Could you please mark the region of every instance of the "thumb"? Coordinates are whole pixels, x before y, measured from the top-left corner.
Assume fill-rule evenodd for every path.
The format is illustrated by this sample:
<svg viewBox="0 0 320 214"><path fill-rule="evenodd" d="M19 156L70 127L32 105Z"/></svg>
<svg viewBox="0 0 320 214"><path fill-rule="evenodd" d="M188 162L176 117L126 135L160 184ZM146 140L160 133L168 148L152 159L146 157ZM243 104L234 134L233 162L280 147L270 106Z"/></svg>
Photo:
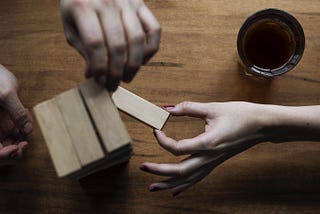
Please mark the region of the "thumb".
<svg viewBox="0 0 320 214"><path fill-rule="evenodd" d="M170 106L164 107L169 113L175 116L189 116L193 117L204 118L206 117L208 112L206 103L202 103L185 101L174 106Z"/></svg>
<svg viewBox="0 0 320 214"><path fill-rule="evenodd" d="M3 103L5 109L9 114L12 120L20 131L25 134L29 134L31 133L33 128L32 124L32 120L28 110L23 106L17 94L16 93L12 93L11 95L6 98L4 104Z"/></svg>

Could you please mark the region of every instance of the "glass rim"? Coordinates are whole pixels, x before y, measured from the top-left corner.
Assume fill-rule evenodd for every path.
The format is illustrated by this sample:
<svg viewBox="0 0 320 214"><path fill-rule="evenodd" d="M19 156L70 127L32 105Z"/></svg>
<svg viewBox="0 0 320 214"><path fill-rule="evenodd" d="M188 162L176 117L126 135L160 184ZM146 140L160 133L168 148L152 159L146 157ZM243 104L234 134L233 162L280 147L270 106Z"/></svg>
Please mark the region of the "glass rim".
<svg viewBox="0 0 320 214"><path fill-rule="evenodd" d="M251 73L256 74L260 76L267 77L271 77L281 75L293 69L298 63L301 59L305 48L305 37L303 29L301 25L296 18L287 12L279 9L272 8L268 8L256 12L249 16L242 25L239 31L237 39L237 50L242 62L247 68ZM251 65L248 61L244 53L243 43L247 30L254 24L264 19L267 20L274 20L286 25L290 30L295 41L295 50L293 54L290 59L286 63L279 67L274 69L266 69Z"/></svg>

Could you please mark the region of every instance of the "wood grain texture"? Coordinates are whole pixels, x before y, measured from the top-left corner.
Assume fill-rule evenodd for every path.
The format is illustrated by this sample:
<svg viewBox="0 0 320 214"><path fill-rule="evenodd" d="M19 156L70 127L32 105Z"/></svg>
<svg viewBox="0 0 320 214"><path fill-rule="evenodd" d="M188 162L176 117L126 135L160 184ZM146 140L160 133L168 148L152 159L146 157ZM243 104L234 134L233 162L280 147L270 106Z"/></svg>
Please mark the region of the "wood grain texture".
<svg viewBox="0 0 320 214"><path fill-rule="evenodd" d="M125 89L120 86L112 95L112 99L117 107L118 108L128 114L156 129L161 130L165 124L168 119L170 115L167 111L155 105Z"/></svg>
<svg viewBox="0 0 320 214"><path fill-rule="evenodd" d="M81 168L81 164L80 163L73 145L72 140L70 136L62 115L55 99L53 99L35 106L34 110L38 123L39 123L53 162L57 173L60 178L73 173Z"/></svg>
<svg viewBox="0 0 320 214"><path fill-rule="evenodd" d="M97 137L93 126L91 122L80 95L78 88L74 88L57 96L55 99L62 114L64 122L66 126L68 132L71 138L72 143L78 156L82 166L84 166L100 159L104 157L104 153Z"/></svg>
<svg viewBox="0 0 320 214"><path fill-rule="evenodd" d="M101 138L102 142L106 149L106 151L110 153L120 148L129 144L131 140L126 128L123 123L121 119L118 111L114 104L108 91L97 84L94 79L90 79L81 83L79 87L84 101L98 131Z"/></svg>
<svg viewBox="0 0 320 214"><path fill-rule="evenodd" d="M143 66L131 83L122 86L158 106L171 105L187 100L205 102L239 100L255 102L288 105L303 105L320 104L320 0L297 1L291 0L145 0L146 4L155 14L162 26L162 34L160 50L147 66ZM29 148L20 164L13 168L0 170L0 213L125 213L132 214L151 213L156 214L171 213L258 214L315 214L320 212L320 144L304 142L281 144L261 144L229 160L218 167L198 185L176 198L171 197L170 192L148 193L148 184L165 178L138 171L142 162L178 162L185 157L175 157L161 148L157 143L150 128L127 115L120 114L133 140L134 154L129 163L97 174L78 182L57 178L37 123L30 139ZM77 52L67 45L62 29L59 8L59 1L47 0L1 0L0 5L0 63L4 65L16 75L20 84L20 96L26 107L31 108L37 104L69 89L77 87L78 83L84 80L85 63ZM306 48L302 59L294 70L271 81L256 81L245 76L238 65L236 41L238 31L247 16L258 10L269 7L280 8L293 14L300 22L304 29L306 38ZM175 139L189 138L204 131L204 122L186 117L170 117L164 129L167 135Z"/></svg>

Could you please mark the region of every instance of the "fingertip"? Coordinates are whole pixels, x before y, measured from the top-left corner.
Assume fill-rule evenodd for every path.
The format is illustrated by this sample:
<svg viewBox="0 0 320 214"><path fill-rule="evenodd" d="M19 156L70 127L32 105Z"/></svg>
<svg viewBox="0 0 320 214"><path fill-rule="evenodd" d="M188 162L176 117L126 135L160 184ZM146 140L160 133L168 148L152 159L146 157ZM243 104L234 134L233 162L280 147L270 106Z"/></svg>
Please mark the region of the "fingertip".
<svg viewBox="0 0 320 214"><path fill-rule="evenodd" d="M152 192L159 191L161 188L156 184L151 184L149 188L149 191Z"/></svg>
<svg viewBox="0 0 320 214"><path fill-rule="evenodd" d="M150 172L150 169L145 165L143 164L139 167L140 169L141 170L145 172Z"/></svg>
<svg viewBox="0 0 320 214"><path fill-rule="evenodd" d="M166 136L163 131L157 129L156 128L153 132L154 135L157 140L159 141L159 137L160 138L164 136Z"/></svg>
<svg viewBox="0 0 320 214"><path fill-rule="evenodd" d="M200 118L204 118L207 116L208 112L207 104L205 103L195 102L189 101L185 101L176 105L175 108L170 111L171 114L177 116L188 116Z"/></svg>
<svg viewBox="0 0 320 214"><path fill-rule="evenodd" d="M174 109L175 107L175 105L165 105L164 107L163 105L163 109L167 110L165 111L170 111Z"/></svg>
<svg viewBox="0 0 320 214"><path fill-rule="evenodd" d="M19 148L17 152L18 156L18 158L22 158L23 154L23 153L26 149L28 146L28 142L26 141L21 141L23 142L19 142L18 147Z"/></svg>
<svg viewBox="0 0 320 214"><path fill-rule="evenodd" d="M24 134L29 135L33 130L33 126L31 121L27 121L23 126L22 130Z"/></svg>
<svg viewBox="0 0 320 214"><path fill-rule="evenodd" d="M105 88L109 91L112 92L116 91L120 83L120 80L115 79L111 77L112 76L105 74L101 74L103 75L99 75L95 77L96 82L101 86L104 88Z"/></svg>
<svg viewBox="0 0 320 214"><path fill-rule="evenodd" d="M140 66L136 67L134 67L126 66L125 71L123 74L123 76L122 80L126 83L130 83L134 78L140 68Z"/></svg>
<svg viewBox="0 0 320 214"><path fill-rule="evenodd" d="M123 80L125 83L129 83L133 80L134 76L135 75L130 74L126 74L123 76Z"/></svg>
<svg viewBox="0 0 320 214"><path fill-rule="evenodd" d="M116 91L120 83L120 81L118 80L113 80L113 79L109 77L107 80L107 85L106 83L107 89L108 91L112 92Z"/></svg>
<svg viewBox="0 0 320 214"><path fill-rule="evenodd" d="M157 130L155 129L154 128L153 133L154 137L157 138Z"/></svg>
<svg viewBox="0 0 320 214"><path fill-rule="evenodd" d="M32 118L30 113L28 109L24 107L19 98L17 94L14 94L11 96L6 100L5 107L4 107L9 114L13 122L20 131L21 133L28 134L32 131L33 127L32 126Z"/></svg>
<svg viewBox="0 0 320 214"><path fill-rule="evenodd" d="M27 141L23 141L19 143L18 146L20 149L24 149L28 147L28 142Z"/></svg>
<svg viewBox="0 0 320 214"><path fill-rule="evenodd" d="M164 132L160 130L156 129L155 128L154 133L157 135L161 134L164 135Z"/></svg>

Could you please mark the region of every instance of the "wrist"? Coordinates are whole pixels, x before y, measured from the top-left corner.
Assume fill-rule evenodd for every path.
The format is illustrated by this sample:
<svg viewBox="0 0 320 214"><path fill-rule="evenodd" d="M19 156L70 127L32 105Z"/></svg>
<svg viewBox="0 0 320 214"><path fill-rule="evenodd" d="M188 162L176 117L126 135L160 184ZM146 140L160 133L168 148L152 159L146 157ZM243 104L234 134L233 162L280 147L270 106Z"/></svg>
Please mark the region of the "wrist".
<svg viewBox="0 0 320 214"><path fill-rule="evenodd" d="M320 141L320 106L312 106L294 107L275 105L264 105L256 104L259 105L260 123L262 128L262 132L267 140L273 142L283 142L304 140L305 141Z"/></svg>

